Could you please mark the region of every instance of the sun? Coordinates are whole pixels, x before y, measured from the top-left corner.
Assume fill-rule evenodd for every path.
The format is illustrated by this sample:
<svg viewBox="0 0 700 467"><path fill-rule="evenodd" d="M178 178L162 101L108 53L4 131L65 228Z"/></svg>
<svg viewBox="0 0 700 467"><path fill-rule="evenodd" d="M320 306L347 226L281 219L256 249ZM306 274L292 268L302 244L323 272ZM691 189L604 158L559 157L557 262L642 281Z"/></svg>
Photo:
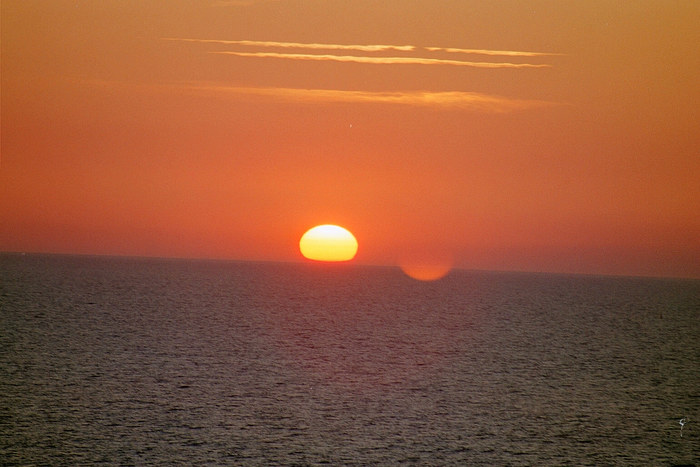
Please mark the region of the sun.
<svg viewBox="0 0 700 467"><path fill-rule="evenodd" d="M358 243L352 233L346 229L336 225L327 224L316 226L308 230L301 238L299 243L300 251L305 258L318 261L326 261L335 262L352 260L355 256L358 249Z"/></svg>

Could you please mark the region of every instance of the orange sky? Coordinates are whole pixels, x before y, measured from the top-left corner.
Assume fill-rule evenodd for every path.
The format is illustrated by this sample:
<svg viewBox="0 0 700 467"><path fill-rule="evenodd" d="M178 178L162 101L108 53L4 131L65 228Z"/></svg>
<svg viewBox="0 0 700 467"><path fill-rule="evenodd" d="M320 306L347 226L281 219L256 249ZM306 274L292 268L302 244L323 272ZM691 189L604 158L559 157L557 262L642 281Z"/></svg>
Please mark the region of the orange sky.
<svg viewBox="0 0 700 467"><path fill-rule="evenodd" d="M98 1L2 1L2 151L0 163L0 251L17 251L280 260L301 260L297 239L312 225L335 222L352 230L361 245L355 261L367 264L394 264L407 253L434 249L464 268L700 277L700 83L700 1L508 1L364 0Z"/></svg>

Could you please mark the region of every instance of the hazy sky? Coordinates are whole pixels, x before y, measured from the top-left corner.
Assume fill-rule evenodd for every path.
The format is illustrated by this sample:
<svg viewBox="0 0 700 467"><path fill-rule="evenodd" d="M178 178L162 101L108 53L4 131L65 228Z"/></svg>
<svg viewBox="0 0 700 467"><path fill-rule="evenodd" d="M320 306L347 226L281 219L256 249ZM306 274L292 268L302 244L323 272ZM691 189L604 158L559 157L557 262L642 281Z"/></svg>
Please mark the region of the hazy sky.
<svg viewBox="0 0 700 467"><path fill-rule="evenodd" d="M52 1L2 1L2 151L0 163L0 251L19 251L276 260L301 260L297 241L310 226L334 222L351 230L361 244L355 262L393 265L406 254L435 250L464 268L700 277L700 1L520 1L414 0Z"/></svg>

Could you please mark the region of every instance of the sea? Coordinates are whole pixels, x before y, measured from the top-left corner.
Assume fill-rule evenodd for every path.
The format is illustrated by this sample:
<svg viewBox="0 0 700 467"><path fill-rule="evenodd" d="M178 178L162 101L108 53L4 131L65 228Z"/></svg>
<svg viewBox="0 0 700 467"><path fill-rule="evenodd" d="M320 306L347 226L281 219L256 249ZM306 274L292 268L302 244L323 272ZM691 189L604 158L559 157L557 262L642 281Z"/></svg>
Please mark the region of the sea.
<svg viewBox="0 0 700 467"><path fill-rule="evenodd" d="M349 264L287 263L19 254L0 254L0 465L484 465L657 466L700 464L700 280L618 277L454 270L440 281L421 282L404 275L399 268Z"/></svg>

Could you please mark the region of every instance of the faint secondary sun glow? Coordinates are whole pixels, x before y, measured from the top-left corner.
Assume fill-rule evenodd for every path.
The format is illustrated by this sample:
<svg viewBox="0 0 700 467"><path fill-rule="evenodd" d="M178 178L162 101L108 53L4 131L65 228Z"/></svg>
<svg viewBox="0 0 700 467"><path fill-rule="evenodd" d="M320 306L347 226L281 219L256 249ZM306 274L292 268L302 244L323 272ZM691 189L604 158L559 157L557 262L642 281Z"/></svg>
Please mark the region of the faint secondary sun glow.
<svg viewBox="0 0 700 467"><path fill-rule="evenodd" d="M399 265L405 274L414 279L424 281L432 281L440 279L448 274L452 268L452 261L447 255L424 254L418 256L414 255L407 258L402 258Z"/></svg>
<svg viewBox="0 0 700 467"><path fill-rule="evenodd" d="M301 238L299 244L301 253L305 258L318 261L347 261L352 259L356 254L358 247L358 243L354 236L345 228L335 225L327 224L314 227L307 231Z"/></svg>

